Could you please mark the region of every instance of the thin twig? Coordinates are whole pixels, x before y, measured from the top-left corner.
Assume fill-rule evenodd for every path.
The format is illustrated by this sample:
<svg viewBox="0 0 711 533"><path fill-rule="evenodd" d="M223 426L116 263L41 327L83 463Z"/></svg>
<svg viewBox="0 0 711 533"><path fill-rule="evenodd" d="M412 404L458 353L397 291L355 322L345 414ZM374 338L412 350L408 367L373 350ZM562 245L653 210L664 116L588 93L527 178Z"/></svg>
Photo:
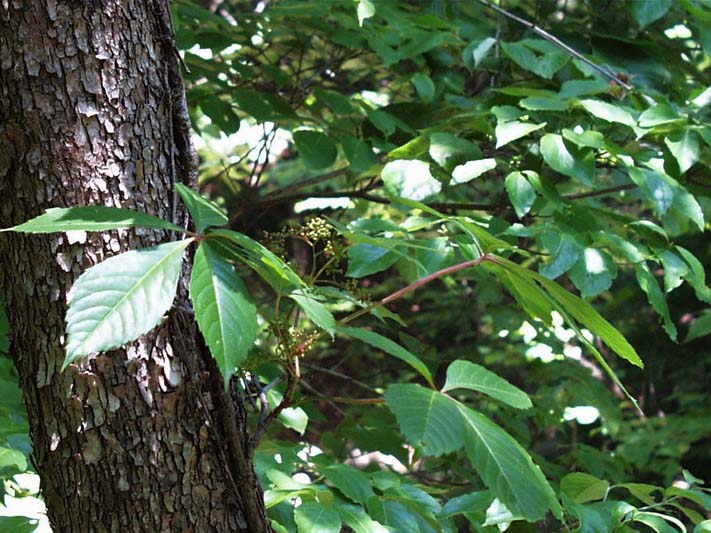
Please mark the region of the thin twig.
<svg viewBox="0 0 711 533"><path fill-rule="evenodd" d="M628 91L634 90L633 86L624 81L614 74L586 57L553 35L544 30L538 26L494 4L487 0L478 0L481 4L521 24L540 36L554 44L572 56L582 61L597 71L610 79Z"/></svg>
<svg viewBox="0 0 711 533"><path fill-rule="evenodd" d="M489 254L484 254L478 258L453 265L449 267L442 269L422 278L383 298L380 302L381 305L386 305L423 286L441 277L461 271L468 268L477 266L484 262L492 260L493 256Z"/></svg>
<svg viewBox="0 0 711 533"><path fill-rule="evenodd" d="M633 183L603 189L574 194L562 196L566 199L571 200L587 198L599 196L622 191L636 189L637 185Z"/></svg>
<svg viewBox="0 0 711 533"><path fill-rule="evenodd" d="M310 198L349 198L364 199L371 202L387 205L392 203L389 199L377 196L361 191L324 191L326 192L304 193L299 193L275 197L267 197L258 203L253 207L262 209L276 205L293 202ZM447 209L466 210L497 211L501 210L504 206L488 204L466 203L434 203L428 205L434 209L443 210Z"/></svg>
<svg viewBox="0 0 711 533"><path fill-rule="evenodd" d="M273 192L265 196L265 199L280 198L286 195L315 184L321 183L342 175L346 173L349 169L349 167L342 167L342 168L317 176L310 178L301 181Z"/></svg>

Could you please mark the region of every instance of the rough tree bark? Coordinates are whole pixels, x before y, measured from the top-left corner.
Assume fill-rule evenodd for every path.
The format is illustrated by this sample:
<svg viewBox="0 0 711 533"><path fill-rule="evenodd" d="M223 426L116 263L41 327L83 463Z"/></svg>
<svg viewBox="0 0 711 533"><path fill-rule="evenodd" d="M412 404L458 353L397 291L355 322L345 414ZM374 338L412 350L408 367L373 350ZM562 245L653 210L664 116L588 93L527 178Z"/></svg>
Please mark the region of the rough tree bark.
<svg viewBox="0 0 711 533"><path fill-rule="evenodd" d="M115 231L102 233L28 236L0 234L0 286L6 295L12 331L11 347L29 414L36 466L40 474L50 521L56 532L121 531L269 531L261 494L251 463L243 404L222 394L222 381L189 316L175 309L160 328L124 349L91 358L62 372L66 293L82 270L112 254L174 238L167 234ZM0 226L7 227L36 216L47 208L95 204L132 208L185 223L171 188L174 181L193 182L189 128L166 0L0 0ZM176 309L188 307L183 276Z"/></svg>

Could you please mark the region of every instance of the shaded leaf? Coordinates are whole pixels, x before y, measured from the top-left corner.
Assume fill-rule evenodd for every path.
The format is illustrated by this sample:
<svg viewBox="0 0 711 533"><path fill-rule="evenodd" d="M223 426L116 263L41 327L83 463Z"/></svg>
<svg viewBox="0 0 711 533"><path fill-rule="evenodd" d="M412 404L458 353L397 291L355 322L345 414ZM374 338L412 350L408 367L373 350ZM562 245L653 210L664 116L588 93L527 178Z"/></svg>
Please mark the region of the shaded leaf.
<svg viewBox="0 0 711 533"><path fill-rule="evenodd" d="M381 247L367 243L356 243L348 248L348 265L347 276L355 278L361 278L385 270L394 264L402 256L391 249Z"/></svg>
<svg viewBox="0 0 711 533"><path fill-rule="evenodd" d="M336 508L344 524L353 529L354 533L388 533L388 529L371 518L361 506L342 504Z"/></svg>
<svg viewBox="0 0 711 533"><path fill-rule="evenodd" d="M631 13L637 21L640 27L643 28L661 18L668 12L673 3L673 0L627 0L627 6Z"/></svg>
<svg viewBox="0 0 711 533"><path fill-rule="evenodd" d="M348 464L336 464L323 469L321 472L330 483L337 488L348 498L354 502L365 505L368 499L374 495L368 476L358 469Z"/></svg>
<svg viewBox="0 0 711 533"><path fill-rule="evenodd" d="M301 130L293 133L293 139L300 156L302 157L306 166L315 169L323 169L329 167L335 162L337 155L337 149L336 145L330 137L320 132L308 130Z"/></svg>
<svg viewBox="0 0 711 533"><path fill-rule="evenodd" d="M609 482L599 479L589 474L580 472L568 474L561 479L561 491L569 496L579 503L583 503L598 500L602 500L606 496L610 485Z"/></svg>
<svg viewBox="0 0 711 533"><path fill-rule="evenodd" d="M352 136L344 136L341 140L344 153L350 165L352 171L358 173L366 171L377 164L378 160L369 144L362 140Z"/></svg>
<svg viewBox="0 0 711 533"><path fill-rule="evenodd" d="M416 356L390 339L372 331L361 328L347 327L339 327L338 331L345 335L359 340L377 348L407 363L421 374L427 381L430 385L434 386L432 376L430 371L424 363Z"/></svg>
<svg viewBox="0 0 711 533"><path fill-rule="evenodd" d="M435 93L435 85L430 77L422 73L416 73L411 80L416 90L418 95L423 102L428 103L434 99Z"/></svg>
<svg viewBox="0 0 711 533"><path fill-rule="evenodd" d="M532 405L531 401L527 394L501 377L481 366L464 360L456 360L448 366L445 385L440 391L445 392L456 389L465 389L478 391L517 409L529 409Z"/></svg>
<svg viewBox="0 0 711 533"><path fill-rule="evenodd" d="M486 417L469 408L457 403L457 407L467 430L466 452L477 472L491 492L506 505L511 512L532 522L542 519L550 509L555 516L562 516L562 511L553 491L538 466L534 464L528 453L506 432Z"/></svg>
<svg viewBox="0 0 711 533"><path fill-rule="evenodd" d="M313 323L330 334L332 337L335 332L336 322L332 313L306 289L302 288L289 293L288 297L295 301Z"/></svg>
<svg viewBox="0 0 711 533"><path fill-rule="evenodd" d="M339 515L335 509L324 505L318 502L305 502L294 510L294 518L298 528L299 533L340 533L341 529L341 520Z"/></svg>

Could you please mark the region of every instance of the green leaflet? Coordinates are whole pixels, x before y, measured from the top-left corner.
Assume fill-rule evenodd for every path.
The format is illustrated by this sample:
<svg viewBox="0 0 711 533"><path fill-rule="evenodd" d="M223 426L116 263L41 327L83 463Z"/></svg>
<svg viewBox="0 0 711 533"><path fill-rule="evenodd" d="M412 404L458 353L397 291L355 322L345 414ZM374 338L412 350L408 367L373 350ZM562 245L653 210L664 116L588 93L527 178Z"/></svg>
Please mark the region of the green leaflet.
<svg viewBox="0 0 711 533"><path fill-rule="evenodd" d="M383 526L371 518L362 507L354 505L342 504L336 508L341 518L342 522L352 529L356 533L388 533L388 529Z"/></svg>
<svg viewBox="0 0 711 533"><path fill-rule="evenodd" d="M636 126L636 121L629 111L617 105L610 104L599 100L591 99L584 99L579 102L590 114L605 121L610 122L623 124L632 127Z"/></svg>
<svg viewBox="0 0 711 533"><path fill-rule="evenodd" d="M130 251L110 258L85 271L76 281L70 292L69 305L66 318L68 338L66 348L67 355L63 364L63 369L82 356L119 347L148 332L159 323L172 304L181 270L183 252L194 239L186 239L139 250Z"/></svg>
<svg viewBox="0 0 711 533"><path fill-rule="evenodd" d="M310 533L314 532L325 533L339 533L341 530L341 519L336 510L317 502L305 502L294 511L294 516L298 529L299 533Z"/></svg>
<svg viewBox="0 0 711 533"><path fill-rule="evenodd" d="M304 289L299 289L288 294L289 298L295 301L310 319L319 327L327 332L333 337L336 327L336 321L332 314L323 303L319 302L310 292Z"/></svg>
<svg viewBox="0 0 711 533"><path fill-rule="evenodd" d="M541 138L540 145L541 152L547 164L556 171L575 178L584 184L592 186L594 178L595 166L594 159L592 151L585 149L581 150L568 147L561 136L556 134L546 134Z"/></svg>
<svg viewBox="0 0 711 533"><path fill-rule="evenodd" d="M468 457L487 486L515 515L519 515L532 522L541 520L549 509L556 516L562 516L562 510L552 489L538 466L534 464L528 453L506 432L485 416L457 402L457 407L465 424L467 435L465 445Z"/></svg>
<svg viewBox="0 0 711 533"><path fill-rule="evenodd" d="M482 415L442 393L411 384L395 384L388 388L385 396L387 405L395 414L402 431L411 443L424 446L426 454L438 456L465 447L469 458L484 482L511 511L531 521L540 520L549 509L560 516L561 510L552 490L541 472L523 448L501 428Z"/></svg>
<svg viewBox="0 0 711 533"><path fill-rule="evenodd" d="M0 229L0 232L9 231L28 233L50 233L70 231L99 231L137 227L161 229L184 232L185 230L169 222L148 214L125 209L103 206L82 206L84 207L61 208L50 208L44 214L11 228Z"/></svg>
<svg viewBox="0 0 711 533"><path fill-rule="evenodd" d="M328 167L334 163L338 154L336 145L330 137L321 132L306 130L301 130L293 133L293 138L300 155L308 167L315 169L323 169Z"/></svg>
<svg viewBox="0 0 711 533"><path fill-rule="evenodd" d="M374 495L368 476L360 470L348 464L336 464L328 467L321 472L328 481L342 492L346 497L354 502L365 505L368 499Z"/></svg>
<svg viewBox="0 0 711 533"><path fill-rule="evenodd" d="M526 173L531 171L522 172L511 172L505 179L505 187L509 197L519 219L523 218L530 210L536 199L536 193L533 187L526 177Z"/></svg>
<svg viewBox="0 0 711 533"><path fill-rule="evenodd" d="M387 193L394 198L400 197L417 201L422 201L440 192L442 185L437 179L432 176L428 163L417 160L395 160L385 165L381 174Z"/></svg>
<svg viewBox="0 0 711 533"><path fill-rule="evenodd" d="M564 476L561 480L561 491L569 496L579 503L584 503L590 501L602 500L606 495L610 485L607 481L599 479L589 474L581 472L575 472Z"/></svg>
<svg viewBox="0 0 711 533"><path fill-rule="evenodd" d="M224 256L234 260L243 262L251 268L277 292L303 287L304 283L298 275L276 255L260 243L241 233L230 230L215 229L210 231L206 237L211 240L215 239L215 245Z"/></svg>
<svg viewBox="0 0 711 533"><path fill-rule="evenodd" d="M588 303L564 289L556 283L535 272L526 269L508 260L497 257L495 262L513 271L517 271L522 277L530 277L539 283L562 310L603 340L606 344L622 358L639 367L643 367L643 363L634 349L624 337Z"/></svg>
<svg viewBox="0 0 711 533"><path fill-rule="evenodd" d="M440 392L446 392L456 389L466 389L481 392L508 405L518 409L526 409L532 407L531 400L525 392L482 366L463 360L456 360L449 365L445 384Z"/></svg>
<svg viewBox="0 0 711 533"><path fill-rule="evenodd" d="M456 166L472 160L477 160L482 158L482 152L476 145L471 142L449 133L435 132L430 135L429 146L429 156L440 166L447 172L451 172Z"/></svg>
<svg viewBox="0 0 711 533"><path fill-rule="evenodd" d="M454 168L452 172L452 177L451 184L453 185L465 183L477 178L483 174L495 168L497 164L494 158L485 159L470 161Z"/></svg>
<svg viewBox="0 0 711 533"><path fill-rule="evenodd" d="M516 300L526 313L532 318L541 320L545 324L550 326L552 313L554 309L550 299L540 286L527 277L494 264L485 264L485 268L492 271Z"/></svg>
<svg viewBox="0 0 711 533"><path fill-rule="evenodd" d="M512 121L510 122L502 122L498 123L495 129L496 145L497 149L504 146L509 143L528 135L533 132L546 126L546 122L538 124L526 123L516 121Z"/></svg>
<svg viewBox="0 0 711 533"><path fill-rule="evenodd" d="M226 386L236 367L245 360L256 339L258 328L256 307L252 302L247 288L232 265L226 261L209 241L204 241L198 248L194 259L190 287L190 295L198 324L212 355L216 361L221 372Z"/></svg>
<svg viewBox="0 0 711 533"><path fill-rule="evenodd" d="M202 232L207 228L213 226L225 226L228 222L228 218L224 212L219 206L203 197L198 193L180 183L176 183L175 189L180 195L187 207L190 214L194 220L197 232Z"/></svg>
<svg viewBox="0 0 711 533"><path fill-rule="evenodd" d="M418 95L423 102L428 103L432 101L435 95L435 85L430 77L422 73L416 73L413 77L411 81L416 90Z"/></svg>
<svg viewBox="0 0 711 533"><path fill-rule="evenodd" d="M692 130L686 129L681 133L669 136L665 139L665 143L678 163L680 172L684 173L692 167L700 157L701 151L701 144L699 136Z"/></svg>
<svg viewBox="0 0 711 533"><path fill-rule="evenodd" d="M609 289L617 274L617 266L612 257L606 251L595 248L586 248L568 273L571 280L580 292L582 298L589 298Z"/></svg>
<svg viewBox="0 0 711 533"><path fill-rule="evenodd" d="M400 259L401 254L391 249L384 248L367 243L357 243L350 246L347 251L348 257L348 269L347 276L355 278L361 278L387 269Z"/></svg>
<svg viewBox="0 0 711 533"><path fill-rule="evenodd" d="M433 388L434 386L433 378L430 371L424 363L416 356L401 346L386 337L379 334L362 328L344 327L339 327L338 331L347 336L354 338L371 345L393 356L406 362L421 374Z"/></svg>
<svg viewBox="0 0 711 533"><path fill-rule="evenodd" d="M657 281L646 262L644 261L635 265L635 270L637 281L640 287L647 296L648 301L653 308L662 318L664 322L664 327L670 339L676 341L677 337L677 328L670 314L668 306L664 294Z"/></svg>

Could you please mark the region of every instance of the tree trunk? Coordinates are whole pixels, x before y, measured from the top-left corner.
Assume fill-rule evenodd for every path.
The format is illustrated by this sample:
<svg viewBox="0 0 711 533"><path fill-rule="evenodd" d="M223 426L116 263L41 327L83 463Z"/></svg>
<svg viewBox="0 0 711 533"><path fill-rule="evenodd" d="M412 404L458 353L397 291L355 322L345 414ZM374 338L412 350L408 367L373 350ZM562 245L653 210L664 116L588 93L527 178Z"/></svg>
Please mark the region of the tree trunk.
<svg viewBox="0 0 711 533"><path fill-rule="evenodd" d="M253 470L243 404L223 393L222 380L188 313L184 275L175 308L160 327L124 349L90 357L62 372L66 293L80 272L111 254L175 238L166 233L127 231L29 236L0 234L0 285L6 296L12 332L11 347L28 410L36 462L51 524L56 532L121 531L269 531L261 492ZM8 227L38 215L47 208L86 205L109 205L135 209L185 223L171 186L175 181L194 182L187 113L166 0L0 0L0 226Z"/></svg>

